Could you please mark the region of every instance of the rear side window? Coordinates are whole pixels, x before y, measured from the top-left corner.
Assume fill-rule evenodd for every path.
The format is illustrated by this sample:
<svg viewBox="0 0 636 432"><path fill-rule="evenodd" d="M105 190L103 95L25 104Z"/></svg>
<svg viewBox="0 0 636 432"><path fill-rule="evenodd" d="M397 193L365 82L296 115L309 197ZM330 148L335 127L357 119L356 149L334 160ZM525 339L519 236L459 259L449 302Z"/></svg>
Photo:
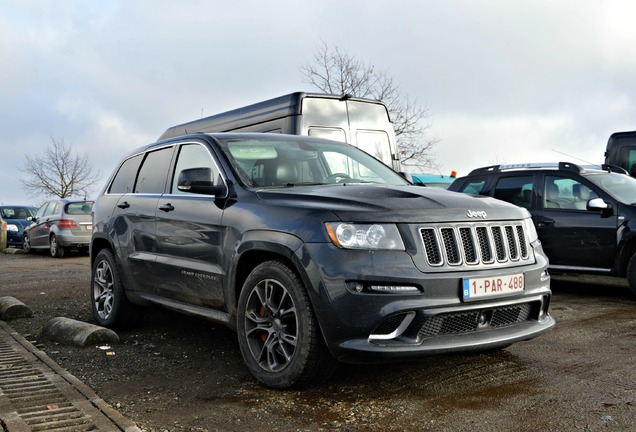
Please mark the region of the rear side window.
<svg viewBox="0 0 636 432"><path fill-rule="evenodd" d="M533 180L533 176L514 176L512 177L504 177L500 178L495 187L494 196L495 198L509 202L522 207L529 208L531 207L532 200Z"/></svg>
<svg viewBox="0 0 636 432"><path fill-rule="evenodd" d="M146 157L139 172L134 192L139 193L162 194L165 190L166 181L173 152L173 147L169 147L147 153Z"/></svg>
<svg viewBox="0 0 636 432"><path fill-rule="evenodd" d="M115 194L119 194L132 193L136 176L143 155L138 155L128 159L122 164L114 178L109 190L108 193Z"/></svg>

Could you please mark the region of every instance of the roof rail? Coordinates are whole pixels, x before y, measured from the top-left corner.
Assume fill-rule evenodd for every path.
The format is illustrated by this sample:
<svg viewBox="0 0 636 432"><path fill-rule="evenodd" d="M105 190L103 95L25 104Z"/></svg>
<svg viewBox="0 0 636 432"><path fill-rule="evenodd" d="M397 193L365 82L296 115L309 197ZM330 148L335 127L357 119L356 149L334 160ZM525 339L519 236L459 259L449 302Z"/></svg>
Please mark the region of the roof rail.
<svg viewBox="0 0 636 432"><path fill-rule="evenodd" d="M629 175L629 172L625 169L624 168L617 165L612 165L603 164L600 169L610 172L625 174Z"/></svg>
<svg viewBox="0 0 636 432"><path fill-rule="evenodd" d="M469 175L492 172L496 172L505 170L526 169L555 168L561 170L566 170L575 172L579 172L583 170L583 168L575 164L568 162L554 162L552 163L533 163L511 164L494 165L475 169L469 173Z"/></svg>

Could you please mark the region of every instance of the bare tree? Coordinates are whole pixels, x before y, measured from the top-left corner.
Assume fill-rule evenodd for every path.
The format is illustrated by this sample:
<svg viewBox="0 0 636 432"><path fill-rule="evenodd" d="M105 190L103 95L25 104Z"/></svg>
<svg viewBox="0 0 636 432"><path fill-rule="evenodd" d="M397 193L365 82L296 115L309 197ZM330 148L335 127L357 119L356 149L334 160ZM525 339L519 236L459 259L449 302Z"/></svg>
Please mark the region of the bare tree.
<svg viewBox="0 0 636 432"><path fill-rule="evenodd" d="M26 162L24 168L20 169L22 186L30 196L38 196L43 194L47 196L56 196L62 198L74 196L86 196L95 182L99 178L99 174L93 172L87 154L78 155L71 146L66 144L64 140L51 138L51 144L41 153L36 153L26 156Z"/></svg>
<svg viewBox="0 0 636 432"><path fill-rule="evenodd" d="M387 105L394 126L400 159L403 166L415 169L436 169L437 165L432 151L439 140L426 137L426 133L430 126L426 121L431 115L426 107L421 105L407 96L403 96L399 88L386 72L377 70L374 66L354 57L347 52L337 47L330 47L323 41L313 53L313 60L301 66L305 81L325 93L341 95L348 94L355 97L378 99Z"/></svg>

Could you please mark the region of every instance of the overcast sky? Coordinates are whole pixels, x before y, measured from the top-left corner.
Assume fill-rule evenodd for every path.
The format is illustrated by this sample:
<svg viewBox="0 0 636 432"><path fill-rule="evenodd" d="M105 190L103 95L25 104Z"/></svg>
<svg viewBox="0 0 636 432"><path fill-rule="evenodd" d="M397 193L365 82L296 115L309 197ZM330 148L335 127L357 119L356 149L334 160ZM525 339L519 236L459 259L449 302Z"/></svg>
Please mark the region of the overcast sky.
<svg viewBox="0 0 636 432"><path fill-rule="evenodd" d="M72 145L80 154L87 153L101 179L92 192L96 195L124 152L156 140L168 126L296 91L316 91L303 81L300 68L323 41L387 72L409 97L428 107L431 114L429 136L440 140L435 152L441 173L467 174L471 169L491 164L560 161L601 163L607 139L612 132L636 129L636 2L591 0L475 1L430 0L210 1L178 0L76 1L0 0L0 202L41 204L45 197L27 197L19 182L26 154L41 152L56 138Z"/></svg>

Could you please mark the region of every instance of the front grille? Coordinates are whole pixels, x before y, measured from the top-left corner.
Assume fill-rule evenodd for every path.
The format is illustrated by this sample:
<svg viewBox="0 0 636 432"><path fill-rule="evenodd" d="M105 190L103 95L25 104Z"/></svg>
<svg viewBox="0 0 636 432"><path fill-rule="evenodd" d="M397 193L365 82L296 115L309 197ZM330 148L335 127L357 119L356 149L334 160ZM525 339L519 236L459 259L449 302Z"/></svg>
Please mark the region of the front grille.
<svg viewBox="0 0 636 432"><path fill-rule="evenodd" d="M474 332L481 328L493 327L498 328L509 326L529 320L531 316L532 308L531 302L485 309L481 310L480 309L468 311L446 313L435 315L426 320L417 335L421 338L443 335L460 334Z"/></svg>
<svg viewBox="0 0 636 432"><path fill-rule="evenodd" d="M526 241L525 231L522 223L511 223L507 224L499 223L476 223L453 226L428 226L419 229L428 265L433 266L454 266L467 265L471 266L497 263L501 264L518 262L529 258L529 247Z"/></svg>

